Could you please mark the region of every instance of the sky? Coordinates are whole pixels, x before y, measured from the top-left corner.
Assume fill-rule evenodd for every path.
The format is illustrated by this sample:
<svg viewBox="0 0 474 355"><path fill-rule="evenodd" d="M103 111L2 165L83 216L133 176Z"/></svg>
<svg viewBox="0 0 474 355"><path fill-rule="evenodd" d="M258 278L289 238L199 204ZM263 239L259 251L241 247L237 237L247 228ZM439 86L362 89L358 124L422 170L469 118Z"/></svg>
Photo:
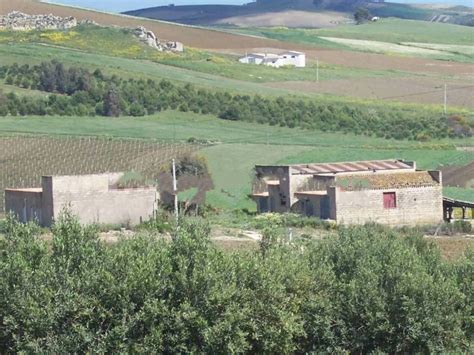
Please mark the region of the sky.
<svg viewBox="0 0 474 355"><path fill-rule="evenodd" d="M250 2L252 0L50 0L49 2L59 3L94 9L112 12L120 12L137 9L150 7L167 5L172 3L176 5L203 4L242 4ZM474 0L391 0L391 2L406 3L441 3L453 5L461 5L474 6Z"/></svg>

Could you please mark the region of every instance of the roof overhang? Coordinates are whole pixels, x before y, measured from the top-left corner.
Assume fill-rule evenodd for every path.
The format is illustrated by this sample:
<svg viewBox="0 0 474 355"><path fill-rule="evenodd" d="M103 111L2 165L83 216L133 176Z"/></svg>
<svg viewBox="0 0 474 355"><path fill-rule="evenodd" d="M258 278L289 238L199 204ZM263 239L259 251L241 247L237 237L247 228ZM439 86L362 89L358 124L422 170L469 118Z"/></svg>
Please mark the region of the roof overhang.
<svg viewBox="0 0 474 355"><path fill-rule="evenodd" d="M327 196L327 191L322 191L317 190L319 191L299 191L295 192L295 195L302 196Z"/></svg>
<svg viewBox="0 0 474 355"><path fill-rule="evenodd" d="M261 193L254 193L250 196L253 198L264 198L269 197L269 192L263 192Z"/></svg>

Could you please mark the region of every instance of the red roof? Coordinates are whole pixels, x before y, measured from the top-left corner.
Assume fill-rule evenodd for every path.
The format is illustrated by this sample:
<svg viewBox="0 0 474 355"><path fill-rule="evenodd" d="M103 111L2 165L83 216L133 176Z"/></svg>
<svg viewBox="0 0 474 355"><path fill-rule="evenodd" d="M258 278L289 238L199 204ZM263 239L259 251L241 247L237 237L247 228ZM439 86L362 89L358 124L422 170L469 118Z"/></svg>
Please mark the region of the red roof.
<svg viewBox="0 0 474 355"><path fill-rule="evenodd" d="M308 164L296 165L291 165L291 166L295 174L308 174L339 173L369 171L397 170L402 169L412 170L413 166L399 160L376 160L372 161L345 162L335 163Z"/></svg>

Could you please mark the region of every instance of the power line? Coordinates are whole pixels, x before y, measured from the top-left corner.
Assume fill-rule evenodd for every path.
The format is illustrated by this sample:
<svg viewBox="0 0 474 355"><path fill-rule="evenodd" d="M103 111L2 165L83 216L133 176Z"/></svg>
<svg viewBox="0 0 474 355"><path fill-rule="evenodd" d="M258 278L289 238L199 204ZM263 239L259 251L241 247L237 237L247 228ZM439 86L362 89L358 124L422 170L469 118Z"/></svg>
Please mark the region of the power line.
<svg viewBox="0 0 474 355"><path fill-rule="evenodd" d="M378 99L386 100L391 99L402 98L406 97L424 95L434 93L439 93L442 88L440 88L440 89L422 92L420 92L408 94L394 96L380 97ZM470 88L474 88L474 85L469 85L467 86L451 88L447 88L447 92L451 91L462 90Z"/></svg>

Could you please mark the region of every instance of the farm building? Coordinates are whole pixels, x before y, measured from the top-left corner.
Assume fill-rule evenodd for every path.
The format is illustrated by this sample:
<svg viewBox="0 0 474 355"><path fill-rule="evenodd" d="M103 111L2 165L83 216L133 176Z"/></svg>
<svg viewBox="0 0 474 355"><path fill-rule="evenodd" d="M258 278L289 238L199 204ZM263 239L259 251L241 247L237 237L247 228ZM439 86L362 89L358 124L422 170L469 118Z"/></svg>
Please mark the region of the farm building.
<svg viewBox="0 0 474 355"><path fill-rule="evenodd" d="M284 66L292 66L301 68L306 66L306 58L305 53L294 51L287 51L280 54L264 53L252 53L240 58L239 62L246 64L265 65L278 68Z"/></svg>
<svg viewBox="0 0 474 355"><path fill-rule="evenodd" d="M380 161L368 161L320 164L307 164L276 166L256 166L256 174L252 196L257 204L258 212L293 212L328 220L332 220L340 224L363 224L367 222L373 222L395 226L402 225L435 224L443 221L442 175L440 171L421 171L416 169L416 163L399 160L382 160Z"/></svg>
<svg viewBox="0 0 474 355"><path fill-rule="evenodd" d="M124 173L110 173L106 174L71 176L43 176L41 180L42 188L12 189L5 189L5 207L7 212L12 212L21 222L36 221L43 226L51 226L53 222L59 215L64 208L68 208L84 224L96 223L107 224L135 225L150 218L156 209L158 197L156 187L147 186L136 188L120 188L120 179Z"/></svg>

